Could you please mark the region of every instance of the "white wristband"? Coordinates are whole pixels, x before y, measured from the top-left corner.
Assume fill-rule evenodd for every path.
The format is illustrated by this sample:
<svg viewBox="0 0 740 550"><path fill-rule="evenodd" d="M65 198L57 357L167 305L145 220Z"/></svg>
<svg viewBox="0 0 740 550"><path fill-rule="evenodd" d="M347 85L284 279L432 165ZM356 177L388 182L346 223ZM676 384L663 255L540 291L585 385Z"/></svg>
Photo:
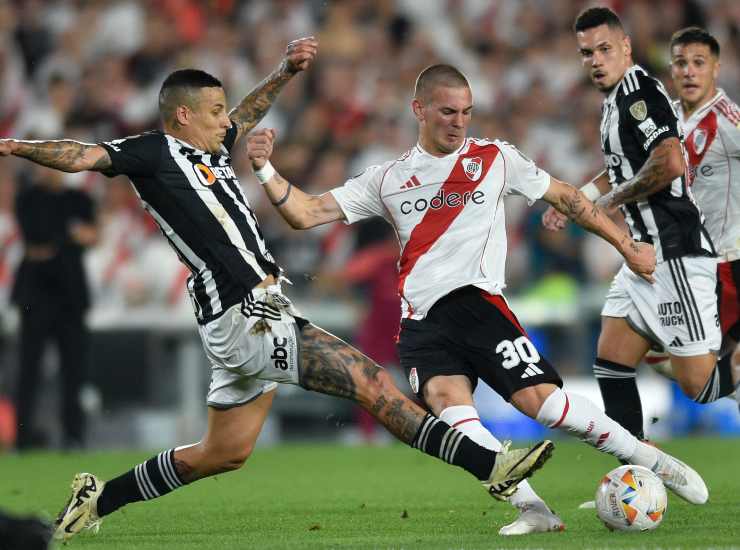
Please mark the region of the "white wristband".
<svg viewBox="0 0 740 550"><path fill-rule="evenodd" d="M277 172L268 160L263 167L253 172L262 185L266 184L275 174Z"/></svg>
<svg viewBox="0 0 740 550"><path fill-rule="evenodd" d="M590 182L579 189L591 202L595 201L602 196L601 192L594 182Z"/></svg>

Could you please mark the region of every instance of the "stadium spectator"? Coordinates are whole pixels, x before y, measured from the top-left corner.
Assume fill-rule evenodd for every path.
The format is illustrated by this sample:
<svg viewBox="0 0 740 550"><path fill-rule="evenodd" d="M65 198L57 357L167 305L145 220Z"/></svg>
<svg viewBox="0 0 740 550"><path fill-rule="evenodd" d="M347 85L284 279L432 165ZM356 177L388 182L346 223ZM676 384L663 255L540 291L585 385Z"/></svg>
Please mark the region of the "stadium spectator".
<svg viewBox="0 0 740 550"><path fill-rule="evenodd" d="M17 420L17 449L22 450L47 445L48 437L37 428L36 421L43 378L41 367L47 344L53 342L58 351L62 392L62 447L79 448L85 444L85 415L81 406L79 393L87 375L89 338L85 318L90 302L88 284L82 261L83 251L97 241L93 202L83 191L65 188L61 172L37 166L32 180L19 190L16 199L16 213L24 248L23 257L15 277L12 298L20 312L20 357L16 396Z"/></svg>

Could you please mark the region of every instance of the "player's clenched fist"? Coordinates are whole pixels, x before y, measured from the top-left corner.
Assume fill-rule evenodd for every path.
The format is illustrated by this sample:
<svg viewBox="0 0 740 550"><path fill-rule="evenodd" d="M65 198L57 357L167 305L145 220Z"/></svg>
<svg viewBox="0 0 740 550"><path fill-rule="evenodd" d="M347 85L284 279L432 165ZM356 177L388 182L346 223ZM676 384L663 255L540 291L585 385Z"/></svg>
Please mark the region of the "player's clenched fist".
<svg viewBox="0 0 740 550"><path fill-rule="evenodd" d="M568 219L566 215L553 208L555 207L549 206L542 217L543 226L547 229L553 231L557 231L563 229L567 223Z"/></svg>
<svg viewBox="0 0 740 550"><path fill-rule="evenodd" d="M266 164L272 154L273 146L276 134L275 130L267 128L258 130L249 135L247 139L247 153L254 169L259 170Z"/></svg>
<svg viewBox="0 0 740 550"><path fill-rule="evenodd" d="M308 69L310 65L316 57L318 50L318 41L313 37L305 37L290 42L287 47L284 61L285 69L290 73L296 73Z"/></svg>

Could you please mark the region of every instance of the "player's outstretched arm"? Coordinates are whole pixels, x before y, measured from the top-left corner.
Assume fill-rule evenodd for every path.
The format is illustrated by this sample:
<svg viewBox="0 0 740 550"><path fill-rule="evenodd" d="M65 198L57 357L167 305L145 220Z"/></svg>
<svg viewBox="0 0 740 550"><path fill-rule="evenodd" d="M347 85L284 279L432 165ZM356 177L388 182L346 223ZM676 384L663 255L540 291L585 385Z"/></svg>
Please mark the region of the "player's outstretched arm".
<svg viewBox="0 0 740 550"><path fill-rule="evenodd" d="M274 129L262 129L251 134L247 141L247 152L256 175L261 182L270 200L290 226L296 229L307 229L320 225L344 219L344 214L331 193L325 193L321 195L312 195L293 187L291 183L278 174L268 161L272 153L275 134Z"/></svg>
<svg viewBox="0 0 740 550"><path fill-rule="evenodd" d="M623 256L628 265L636 274L650 282L654 282L652 275L655 269L656 263L655 250L651 244L636 242L616 225L602 209L589 200L583 192L564 182L551 177L551 183L543 198L556 209L573 221L587 230L600 236L612 244Z"/></svg>
<svg viewBox="0 0 740 550"><path fill-rule="evenodd" d="M111 167L112 163L109 154L102 146L69 140L47 141L28 141L8 139L2 139L0 143L0 156L7 156L11 155L26 158L38 164L66 172L78 172L88 170L103 171Z"/></svg>
<svg viewBox="0 0 740 550"><path fill-rule="evenodd" d="M685 173L685 163L683 153L679 139L675 137L669 137L660 142L653 150L643 166L633 178L624 182L597 201L598 205L607 208L613 208L626 203L642 200L670 185L672 181Z"/></svg>
<svg viewBox="0 0 740 550"><path fill-rule="evenodd" d="M579 189L586 195L589 200L594 201L604 194L608 193L610 186L606 170L602 171ZM565 228L568 218L552 206L549 206L542 217L543 226L547 229L553 231L558 231Z"/></svg>
<svg viewBox="0 0 740 550"><path fill-rule="evenodd" d="M318 41L313 37L306 37L291 42L287 45L285 56L278 67L250 92L229 114L229 117L238 127L237 140L255 127L266 114L285 85L294 75L309 68L318 53Z"/></svg>

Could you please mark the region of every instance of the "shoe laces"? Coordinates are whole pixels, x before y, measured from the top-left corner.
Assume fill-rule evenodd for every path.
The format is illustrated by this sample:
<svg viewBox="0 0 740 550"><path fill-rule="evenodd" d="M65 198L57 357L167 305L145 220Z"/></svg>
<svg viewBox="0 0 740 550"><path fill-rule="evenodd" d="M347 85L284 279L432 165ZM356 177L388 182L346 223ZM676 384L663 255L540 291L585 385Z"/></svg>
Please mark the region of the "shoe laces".
<svg viewBox="0 0 740 550"><path fill-rule="evenodd" d="M679 462L666 455L662 455L658 461L654 470L655 473L662 477L664 481L668 481L675 485L684 486L688 484L687 478Z"/></svg>

